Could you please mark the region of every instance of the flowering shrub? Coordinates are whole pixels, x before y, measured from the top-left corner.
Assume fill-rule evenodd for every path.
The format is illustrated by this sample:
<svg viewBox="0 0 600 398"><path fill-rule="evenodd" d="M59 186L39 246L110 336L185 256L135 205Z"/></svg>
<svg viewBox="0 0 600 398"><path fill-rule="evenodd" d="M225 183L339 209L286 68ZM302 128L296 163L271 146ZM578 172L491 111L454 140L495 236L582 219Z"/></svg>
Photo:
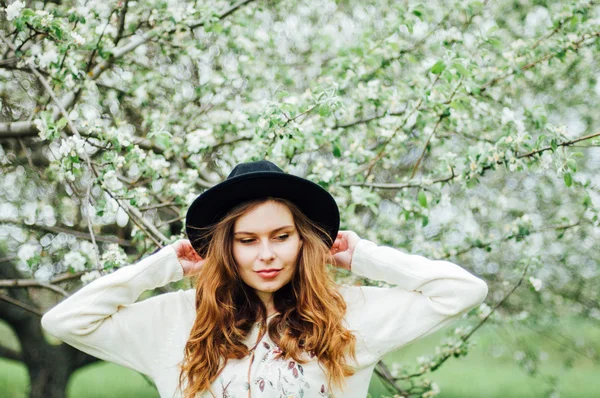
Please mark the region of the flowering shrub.
<svg viewBox="0 0 600 398"><path fill-rule="evenodd" d="M465 319L474 329L456 334L412 365L398 366L387 376L381 363L377 372L389 381L412 379L411 390L395 391L401 396L438 394L438 385L420 377L442 365L447 358L467 354L468 340L482 322L550 322L568 314L600 320L598 281L599 193L599 96L600 10L596 2L436 0L430 2L378 0L267 2L88 1L30 2L8 1L2 19L0 77L2 105L0 140L0 248L15 255L22 275L46 281L64 273L74 273L85 283L183 236L185 209L199 193L223 179L236 163L267 158L291 173L305 177L329 189L340 206L343 229L352 229L364 238L432 258L452 260L486 279L491 287L488 302ZM352 283L373 283L340 274L340 279ZM526 354L514 357L518 363L528 363Z"/></svg>

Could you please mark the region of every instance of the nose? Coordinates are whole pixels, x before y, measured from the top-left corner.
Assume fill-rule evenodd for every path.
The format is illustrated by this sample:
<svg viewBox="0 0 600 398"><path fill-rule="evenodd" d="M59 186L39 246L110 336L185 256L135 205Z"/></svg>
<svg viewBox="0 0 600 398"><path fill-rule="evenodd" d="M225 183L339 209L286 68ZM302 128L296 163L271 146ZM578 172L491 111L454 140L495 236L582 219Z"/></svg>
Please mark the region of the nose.
<svg viewBox="0 0 600 398"><path fill-rule="evenodd" d="M269 262L274 259L275 256L269 242L266 242L261 245L258 257L260 261L267 262Z"/></svg>

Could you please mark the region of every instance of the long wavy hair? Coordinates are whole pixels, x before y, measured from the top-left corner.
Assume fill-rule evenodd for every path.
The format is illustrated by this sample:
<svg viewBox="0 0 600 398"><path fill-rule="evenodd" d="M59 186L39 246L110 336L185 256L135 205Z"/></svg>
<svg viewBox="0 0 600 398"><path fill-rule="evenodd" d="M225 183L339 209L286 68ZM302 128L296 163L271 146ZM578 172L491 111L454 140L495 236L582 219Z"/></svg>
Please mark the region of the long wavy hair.
<svg viewBox="0 0 600 398"><path fill-rule="evenodd" d="M233 254L233 242L234 224L238 218L263 203L271 201L286 205L292 213L296 228L303 243L298 256L296 270L290 282L274 293L274 305L278 313L270 320L266 332L282 351L279 357L305 363L302 354L307 353L316 358L326 371L329 386L343 387L345 377L354 374L354 369L347 363L350 358L355 359L355 336L341 324L347 307L326 265L333 264L333 258L323 238L328 236L325 231L306 216L292 202L278 198L265 198L244 203L234 208L220 221L205 232L209 239L206 261L194 281L196 288L196 317L185 347L184 358L180 366L179 389L187 377L188 383L183 393L185 398L194 397L198 392L207 391L230 359L242 359L249 354L249 349L243 342L256 321L266 323L267 310L252 288L245 284L239 275Z"/></svg>

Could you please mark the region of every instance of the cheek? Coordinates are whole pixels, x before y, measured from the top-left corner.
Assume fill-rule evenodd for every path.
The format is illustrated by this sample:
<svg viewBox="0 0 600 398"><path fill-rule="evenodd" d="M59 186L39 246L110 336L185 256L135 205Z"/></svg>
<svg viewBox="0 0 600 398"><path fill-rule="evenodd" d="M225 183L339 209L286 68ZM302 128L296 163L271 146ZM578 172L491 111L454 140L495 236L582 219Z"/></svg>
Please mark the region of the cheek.
<svg viewBox="0 0 600 398"><path fill-rule="evenodd" d="M301 248L301 244L298 242L293 242L295 243L289 245L286 249L286 257L290 260L297 261L298 258L300 253Z"/></svg>
<svg viewBox="0 0 600 398"><path fill-rule="evenodd" d="M253 262L251 253L245 248L241 247L234 247L233 252L233 257L238 269L241 274L247 269L252 267Z"/></svg>

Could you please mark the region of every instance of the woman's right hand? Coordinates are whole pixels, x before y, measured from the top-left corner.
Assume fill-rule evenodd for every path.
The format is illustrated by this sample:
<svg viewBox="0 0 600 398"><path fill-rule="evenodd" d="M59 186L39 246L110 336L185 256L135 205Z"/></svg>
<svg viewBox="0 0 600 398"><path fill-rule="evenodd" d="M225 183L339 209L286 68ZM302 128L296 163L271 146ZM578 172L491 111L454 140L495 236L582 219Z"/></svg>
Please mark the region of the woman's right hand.
<svg viewBox="0 0 600 398"><path fill-rule="evenodd" d="M183 239L175 242L171 245L175 250L179 261L182 267L184 272L185 277L192 276L199 273L201 268L206 260L200 257L191 244L189 240Z"/></svg>

